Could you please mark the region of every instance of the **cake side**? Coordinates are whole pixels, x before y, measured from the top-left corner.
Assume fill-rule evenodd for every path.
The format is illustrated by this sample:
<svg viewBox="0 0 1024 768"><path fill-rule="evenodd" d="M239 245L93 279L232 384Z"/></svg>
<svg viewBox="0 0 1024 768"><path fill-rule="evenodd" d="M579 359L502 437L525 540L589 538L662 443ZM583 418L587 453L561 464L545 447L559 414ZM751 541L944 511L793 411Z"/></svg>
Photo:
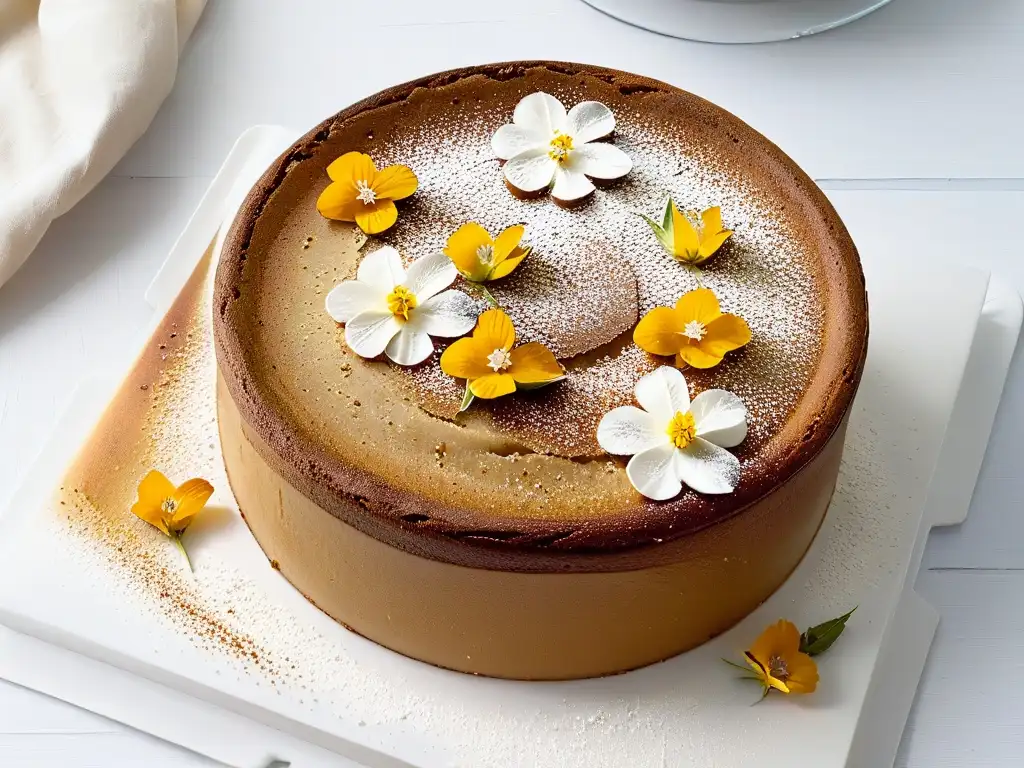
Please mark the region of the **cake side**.
<svg viewBox="0 0 1024 768"><path fill-rule="evenodd" d="M541 570L638 568L678 558L675 541L737 514L777 489L826 447L848 409L862 370L867 336L866 301L856 250L824 195L777 148L733 116L672 86L603 69L564 64L530 63L454 71L390 89L337 115L304 137L270 169L250 195L226 242L217 277L214 321L221 374L243 418L265 443L266 462L320 507L373 537L428 557L484 567ZM621 464L593 450L592 414L579 407L588 394L602 410L624 403L650 360L631 351L621 333L569 358L570 395L547 393L452 420L443 412L445 392L421 376L352 357L343 347L321 301L332 283L351 275L360 256L353 228L319 220L311 203L327 183L323 168L340 153L354 148L427 170L420 201L406 210L407 234L381 237L414 258L437 246L442 231L472 208L500 225L518 214L539 236L538 252L556 253L559 235L571 253L603 252L614 273L630 269L638 278L638 314L685 288L680 284L644 286L643 254L622 258L621 233L604 226L585 244L572 221L538 207L472 187L477 175L449 179L446 168L479 162L457 139L446 156L437 121L440 114L472 139L493 129L522 95L537 89L576 98L600 98L621 116L615 139L639 157L637 180L619 185L577 212L592 221L619 197L639 205L664 193L666 152L679 156L678 175L716 192L735 183L743 194L722 204L734 220L742 209L772 215L769 228L737 234L737 244L706 277L729 309L751 313L749 296L768 296L753 311L752 327L766 342L739 353L729 370L691 376L696 390L727 383L750 401L752 436L736 451L744 470L732 494L714 497L688 492L669 502L644 501L624 480ZM554 345L572 334L551 337L533 316L560 310L543 297L508 310L525 331ZM774 310L801 305L807 317L794 317L775 337ZM586 308L585 280L567 281L569 306ZM498 164L489 158L479 184L495 185ZM645 164L644 141L662 145ZM791 245L794 254L768 252L779 242ZM728 274L744 274L747 284L729 283ZM622 213L614 226L630 234ZM677 133L656 133L661 122Z"/></svg>

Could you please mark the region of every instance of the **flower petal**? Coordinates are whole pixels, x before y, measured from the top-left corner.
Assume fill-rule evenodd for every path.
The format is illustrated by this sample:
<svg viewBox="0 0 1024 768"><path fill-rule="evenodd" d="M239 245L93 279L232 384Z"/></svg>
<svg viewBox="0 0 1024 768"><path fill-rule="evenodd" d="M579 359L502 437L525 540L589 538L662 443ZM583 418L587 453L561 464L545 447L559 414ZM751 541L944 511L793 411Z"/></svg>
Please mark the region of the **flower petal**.
<svg viewBox="0 0 1024 768"><path fill-rule="evenodd" d="M677 300L676 307L680 320L684 325L688 322L695 320L706 326L721 315L718 301L715 295L709 288L697 288L684 294Z"/></svg>
<svg viewBox="0 0 1024 768"><path fill-rule="evenodd" d="M546 152L550 138L548 134L538 131L528 129L518 125L507 124L500 127L492 137L491 142L492 150L499 159L508 160L526 150L541 148Z"/></svg>
<svg viewBox="0 0 1024 768"><path fill-rule="evenodd" d="M322 216L330 219L344 221L354 221L357 206L363 206L362 202L357 200L357 190L354 185L344 182L331 182L317 199L317 209Z"/></svg>
<svg viewBox="0 0 1024 768"><path fill-rule="evenodd" d="M406 270L405 285L416 297L417 301L422 304L451 285L458 276L458 270L449 258L441 250L414 260Z"/></svg>
<svg viewBox="0 0 1024 768"><path fill-rule="evenodd" d="M357 181L366 181L371 187L377 172L372 159L368 154L352 151L344 154L332 162L327 168L327 174L332 181L339 182L348 182L354 190Z"/></svg>
<svg viewBox="0 0 1024 768"><path fill-rule="evenodd" d="M665 425L645 411L634 406L622 406L607 413L602 417L597 430L597 440L602 449L609 453L619 455L634 455L668 442L668 437Z"/></svg>
<svg viewBox="0 0 1024 768"><path fill-rule="evenodd" d="M478 338L463 338L452 343L442 354L440 360L440 367L444 373L455 378L476 379L492 374L493 370L487 366L488 356L494 349L486 347Z"/></svg>
<svg viewBox="0 0 1024 768"><path fill-rule="evenodd" d="M494 267L491 271L488 280L496 280L505 277L513 271L525 258L529 253L531 249L516 249L516 255L510 257L503 260Z"/></svg>
<svg viewBox="0 0 1024 768"><path fill-rule="evenodd" d="M513 121L517 126L536 133L549 139L556 131L565 133L567 126L567 116L565 108L558 99L544 92L535 92L523 98L514 109Z"/></svg>
<svg viewBox="0 0 1024 768"><path fill-rule="evenodd" d="M186 529L196 515L203 510L214 491L213 486L206 480L199 478L194 478L184 483L176 489L173 497L176 503L175 511L171 520L170 528L174 531L180 533Z"/></svg>
<svg viewBox="0 0 1024 768"><path fill-rule="evenodd" d="M722 389L709 389L696 396L691 403L690 409L695 421L696 435L723 448L729 448L738 445L744 440L747 433L747 411L741 399L732 393Z"/></svg>
<svg viewBox="0 0 1024 768"><path fill-rule="evenodd" d="M650 354L661 355L674 355L685 342L685 338L681 335L684 325L679 319L675 309L668 307L656 307L643 317L634 329L633 340L642 349Z"/></svg>
<svg viewBox="0 0 1024 768"><path fill-rule="evenodd" d="M385 246L368 254L360 261L357 271L357 280L373 286L380 295L381 301L397 285L403 284L406 278L406 274L399 251L390 246Z"/></svg>
<svg viewBox="0 0 1024 768"><path fill-rule="evenodd" d="M411 196L418 189L418 179L409 167L402 165L391 165L378 172L371 186L377 197L398 200Z"/></svg>
<svg viewBox="0 0 1024 768"><path fill-rule="evenodd" d="M700 242L699 253L701 260L705 260L716 252L733 233L723 228L721 217L720 208L716 206L704 211L701 216L702 222L702 229L700 235Z"/></svg>
<svg viewBox="0 0 1024 768"><path fill-rule="evenodd" d="M812 693L816 690L819 679L817 666L813 659L806 653L797 652L783 656L786 662L788 674L786 682L790 692L794 694L807 694Z"/></svg>
<svg viewBox="0 0 1024 768"><path fill-rule="evenodd" d="M575 143L582 144L610 135L615 130L615 120L614 115L608 107L602 103L594 101L585 101L577 104L570 109L567 115L568 132L573 138Z"/></svg>
<svg viewBox="0 0 1024 768"><path fill-rule="evenodd" d="M569 162L563 165L556 164L554 171L554 184L551 194L556 199L569 202L581 199L592 193L596 187L581 171L572 169Z"/></svg>
<svg viewBox="0 0 1024 768"><path fill-rule="evenodd" d="M473 333L473 337L479 340L483 346L488 347L487 355L495 349L504 349L509 350L515 342L515 331L512 321L506 313L496 308L487 310L479 316L476 328Z"/></svg>
<svg viewBox="0 0 1024 768"><path fill-rule="evenodd" d="M412 310L407 326L417 331L440 337L458 337L474 329L478 316L477 303L465 293L457 290L449 290L432 297Z"/></svg>
<svg viewBox="0 0 1024 768"><path fill-rule="evenodd" d="M585 144L574 151L570 155L572 169L583 173L589 177L601 179L618 179L629 173L632 168L632 160L628 155L616 146L606 143Z"/></svg>
<svg viewBox="0 0 1024 768"><path fill-rule="evenodd" d="M387 357L398 365L407 366L415 365L424 361L432 354L434 347L429 335L425 332L417 330L406 323L399 330L388 343L384 351Z"/></svg>
<svg viewBox="0 0 1024 768"><path fill-rule="evenodd" d="M780 620L774 624L769 625L755 641L748 652L765 668L769 665L772 656L784 656L788 654L798 652L800 639L800 633L796 626L787 620Z"/></svg>
<svg viewBox="0 0 1024 768"><path fill-rule="evenodd" d="M677 496L683 487L673 470L674 456L678 451L672 443L666 443L646 450L633 456L628 463L626 469L627 476L635 489L646 497L655 500L666 500Z"/></svg>
<svg viewBox="0 0 1024 768"><path fill-rule="evenodd" d="M748 324L740 317L732 314L722 314L706 324L706 334L699 344L703 349L711 354L720 356L746 345L752 337Z"/></svg>
<svg viewBox="0 0 1024 768"><path fill-rule="evenodd" d="M699 247L699 237L697 231L688 219L676 206L674 202L671 202L673 227L674 249L673 254L678 258L694 262L698 261Z"/></svg>
<svg viewBox="0 0 1024 768"><path fill-rule="evenodd" d="M688 386L682 373L678 370L669 366L662 366L644 376L636 383L635 394L641 407L657 419L664 422L665 428L676 413L680 412L685 413L689 410L690 404Z"/></svg>
<svg viewBox="0 0 1024 768"><path fill-rule="evenodd" d="M492 399L515 392L516 387L515 382L511 375L504 373L495 373L491 370L487 375L469 380L469 388L474 396L483 399Z"/></svg>
<svg viewBox="0 0 1024 768"><path fill-rule="evenodd" d="M565 376L565 372L551 351L546 346L539 342L530 342L510 350L511 367L507 371L518 384L530 384L554 381Z"/></svg>
<svg viewBox="0 0 1024 768"><path fill-rule="evenodd" d="M740 472L740 462L732 453L698 436L687 447L676 452L675 469L679 480L698 493L709 494L731 493L739 480Z"/></svg>
<svg viewBox="0 0 1024 768"><path fill-rule="evenodd" d="M397 219L397 208L391 199L379 199L373 203L355 209L354 218L357 225L367 234L377 234L386 230L392 226Z"/></svg>
<svg viewBox="0 0 1024 768"><path fill-rule="evenodd" d="M382 294L373 286L358 280L346 280L334 287L328 294L325 301L325 308L327 312L336 322L346 323L358 313L373 309L383 309Z"/></svg>
<svg viewBox="0 0 1024 768"><path fill-rule="evenodd" d="M675 364L679 367L691 366L700 369L706 369L714 367L722 362L722 356L713 354L705 350L698 344L688 342L682 346L676 356Z"/></svg>
<svg viewBox="0 0 1024 768"><path fill-rule="evenodd" d="M448 238L444 252L460 272L471 280L479 282L487 278L487 268L481 261L478 255L478 251L482 246L495 244L485 228L476 222L469 222L462 225Z"/></svg>
<svg viewBox="0 0 1024 768"><path fill-rule="evenodd" d="M154 469L149 472L140 483L138 489L138 498L131 508L132 513L141 519L157 528L165 534L169 533L162 507L165 500L173 497L176 490L173 484L160 472Z"/></svg>
<svg viewBox="0 0 1024 768"><path fill-rule="evenodd" d="M510 256L520 243L525 232L525 227L521 225L515 225L507 227L493 240L494 252L494 260L495 264L500 263Z"/></svg>
<svg viewBox="0 0 1024 768"><path fill-rule="evenodd" d="M402 328L401 324L389 310L372 310L355 315L345 326L345 338L348 345L356 354L366 358L374 358L381 354L391 340Z"/></svg>
<svg viewBox="0 0 1024 768"><path fill-rule="evenodd" d="M506 179L514 188L524 192L537 192L549 186L554 176L557 164L548 154L546 148L524 151L510 159L503 167L503 172Z"/></svg>

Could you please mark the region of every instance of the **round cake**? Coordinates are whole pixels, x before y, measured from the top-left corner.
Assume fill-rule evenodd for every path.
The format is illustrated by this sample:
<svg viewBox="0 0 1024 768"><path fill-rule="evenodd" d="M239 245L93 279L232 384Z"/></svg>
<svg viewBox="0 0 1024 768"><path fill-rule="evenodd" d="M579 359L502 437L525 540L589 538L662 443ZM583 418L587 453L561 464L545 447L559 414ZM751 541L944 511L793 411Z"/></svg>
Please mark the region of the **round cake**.
<svg viewBox="0 0 1024 768"><path fill-rule="evenodd" d="M818 531L836 483L849 409L861 375L867 346L867 300L857 250L825 195L781 150L733 115L679 88L628 73L572 63L522 62L454 70L391 88L343 110L308 133L274 163L251 191L226 239L216 277L214 304L220 430L226 467L241 512L272 564L315 605L352 630L402 654L446 668L516 679L572 679L623 672L691 649L733 625L771 595L795 568Z"/></svg>

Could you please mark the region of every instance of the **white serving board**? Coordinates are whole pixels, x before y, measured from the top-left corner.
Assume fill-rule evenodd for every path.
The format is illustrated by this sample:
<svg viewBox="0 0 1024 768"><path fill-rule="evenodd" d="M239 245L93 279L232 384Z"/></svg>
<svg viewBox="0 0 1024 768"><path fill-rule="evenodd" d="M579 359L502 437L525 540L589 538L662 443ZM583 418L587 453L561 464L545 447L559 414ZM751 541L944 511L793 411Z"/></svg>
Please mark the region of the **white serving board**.
<svg viewBox="0 0 1024 768"><path fill-rule="evenodd" d="M319 671L304 691L273 689L133 609L123 587L106 583L41 514L66 465L118 383L118 375L83 385L57 433L4 517L0 563L0 620L19 631L0 633L0 675L242 768L261 768L276 757L300 768L334 765L523 766L871 766L891 765L938 616L911 589L928 527L963 519L1020 325L1020 299L1011 290L966 267L947 267L922 275L896 253L864 254L871 299L872 342L867 369L855 408L839 488L823 532L793 577L768 602L734 629L691 653L637 672L603 680L542 684L495 681L438 670L386 651L340 628L302 600L266 563L247 530L237 519L199 546L197 584L227 563L279 620L273 630L292 632L298 648L312 633L339 652L338 670ZM805 624L836 614L853 602L862 605L843 640L822 661L823 689L804 701L774 699L750 708L752 691L736 682L717 658L735 657L767 623L783 615ZM255 129L242 136L147 296L161 312L169 305L227 213L259 171L294 134L282 129ZM952 417L957 439L944 439ZM801 739L779 741L777 734L793 732Z"/></svg>

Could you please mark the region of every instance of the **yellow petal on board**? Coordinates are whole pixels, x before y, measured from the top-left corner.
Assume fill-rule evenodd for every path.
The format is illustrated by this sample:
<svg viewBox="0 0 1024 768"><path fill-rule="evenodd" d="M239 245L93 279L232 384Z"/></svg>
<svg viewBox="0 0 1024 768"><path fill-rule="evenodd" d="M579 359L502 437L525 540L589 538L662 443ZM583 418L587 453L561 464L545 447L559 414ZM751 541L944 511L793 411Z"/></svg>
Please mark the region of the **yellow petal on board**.
<svg viewBox="0 0 1024 768"><path fill-rule="evenodd" d="M494 240L494 264L499 264L508 258L520 243L526 229L521 225L514 225L508 227L499 234Z"/></svg>
<svg viewBox="0 0 1024 768"><path fill-rule="evenodd" d="M348 183L355 188L357 181L364 181L372 188L377 173L376 168L371 157L366 154L352 151L344 154L332 162L327 169L327 174L331 180L337 182Z"/></svg>
<svg viewBox="0 0 1024 768"><path fill-rule="evenodd" d="M451 344L442 354L440 360L440 367L444 373L455 378L476 379L493 373L492 369L487 365L488 355L493 352L493 348L485 350L483 345L478 338L462 338Z"/></svg>
<svg viewBox="0 0 1024 768"><path fill-rule="evenodd" d="M538 342L531 342L510 350L511 366L507 371L517 383L530 384L548 382L564 376L565 372L551 351L545 346Z"/></svg>
<svg viewBox="0 0 1024 768"><path fill-rule="evenodd" d="M370 186L378 197L394 200L400 200L408 197L415 193L418 187L418 182L417 178L411 169L403 165L393 165L380 170Z"/></svg>
<svg viewBox="0 0 1024 768"><path fill-rule="evenodd" d="M670 202L673 226L673 240L674 244L673 255L677 258L692 263L696 263L699 249L699 237L697 231L685 215L679 211L674 202Z"/></svg>
<svg viewBox="0 0 1024 768"><path fill-rule="evenodd" d="M515 342L515 330L510 317L500 309L494 308L486 311L479 316L476 327L473 332L473 338L479 341L483 347L489 347L488 354L496 349L510 350Z"/></svg>
<svg viewBox="0 0 1024 768"><path fill-rule="evenodd" d="M722 356L716 355L703 350L699 345L691 343L687 343L682 345L677 353L675 362L677 367L681 368L687 365L700 369L706 369L714 367L722 361Z"/></svg>
<svg viewBox="0 0 1024 768"><path fill-rule="evenodd" d="M633 337L634 342L642 349L651 354L668 356L676 353L685 341L681 333L685 324L680 321L677 311L668 307L656 307L641 319L634 330Z"/></svg>
<svg viewBox="0 0 1024 768"><path fill-rule="evenodd" d="M140 483L138 489L138 498L131 508L133 514L167 534L169 533L163 509L164 502L172 497L176 489L170 481L160 472L154 469L149 472Z"/></svg>
<svg viewBox="0 0 1024 768"><path fill-rule="evenodd" d="M701 348L712 355L722 356L749 343L752 337L749 327L741 317L729 313L720 315L706 325L706 332L704 338L698 343Z"/></svg>
<svg viewBox="0 0 1024 768"><path fill-rule="evenodd" d="M326 218L343 221L354 221L357 207L364 204L357 199L358 192L354 185L344 182L332 182L321 194L317 201L317 210Z"/></svg>
<svg viewBox="0 0 1024 768"><path fill-rule="evenodd" d="M469 381L469 389L475 397L483 399L492 399L515 392L516 387L515 381L509 373L496 373L492 371L487 375Z"/></svg>
<svg viewBox="0 0 1024 768"><path fill-rule="evenodd" d="M356 208L354 218L357 225L367 234L377 234L386 230L392 226L397 219L398 212L394 202L389 199L382 199L368 205L363 204L362 208Z"/></svg>
<svg viewBox="0 0 1024 768"><path fill-rule="evenodd" d="M816 662L807 654L797 651L786 655L785 659L788 671L788 676L786 680L786 684L792 694L807 694L812 693L816 690L819 679L819 675Z"/></svg>
<svg viewBox="0 0 1024 768"><path fill-rule="evenodd" d="M176 489L173 497L176 504L170 527L177 532L185 530L197 514L203 510L214 490L213 486L207 481L196 477L186 482Z"/></svg>
<svg viewBox="0 0 1024 768"><path fill-rule="evenodd" d="M444 251L459 271L473 281L482 282L488 275L488 267L482 264L478 255L478 250L483 246L494 245L490 235L482 226L474 222L469 222L459 227L448 239Z"/></svg>
<svg viewBox="0 0 1024 768"><path fill-rule="evenodd" d="M706 326L715 319L721 315L719 303L713 292L706 288L698 288L683 294L676 303L679 320L683 326L690 321L695 320Z"/></svg>
<svg viewBox="0 0 1024 768"><path fill-rule="evenodd" d="M507 276L529 255L530 249L516 249L514 255L502 260L490 273L489 280L496 280Z"/></svg>

